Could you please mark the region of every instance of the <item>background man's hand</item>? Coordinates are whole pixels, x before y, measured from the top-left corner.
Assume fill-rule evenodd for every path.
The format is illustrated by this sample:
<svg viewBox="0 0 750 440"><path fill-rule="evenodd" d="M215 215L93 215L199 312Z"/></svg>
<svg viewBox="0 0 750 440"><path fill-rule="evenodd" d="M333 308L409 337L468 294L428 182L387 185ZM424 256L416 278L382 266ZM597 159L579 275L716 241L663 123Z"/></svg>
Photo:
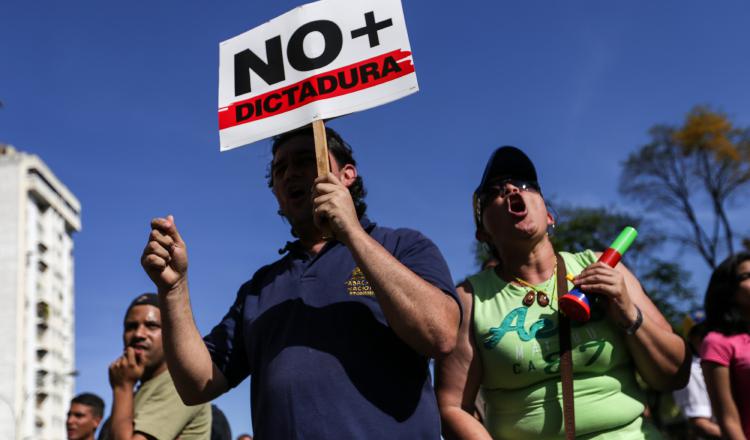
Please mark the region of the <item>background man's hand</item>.
<svg viewBox="0 0 750 440"><path fill-rule="evenodd" d="M352 198L348 188L332 173L316 178L312 192L314 221L317 228L325 232L327 226L338 240L347 243L352 234L361 229Z"/></svg>
<svg viewBox="0 0 750 440"><path fill-rule="evenodd" d="M132 347L127 347L125 353L113 362L109 367L109 380L112 388L123 387L133 387L138 380L143 376L145 365L139 355L137 355Z"/></svg>
<svg viewBox="0 0 750 440"><path fill-rule="evenodd" d="M186 280L188 263L186 247L175 225L173 216L169 215L165 218L156 218L151 221L152 230L149 236L149 240L142 254L141 263L147 274L161 292L168 292Z"/></svg>

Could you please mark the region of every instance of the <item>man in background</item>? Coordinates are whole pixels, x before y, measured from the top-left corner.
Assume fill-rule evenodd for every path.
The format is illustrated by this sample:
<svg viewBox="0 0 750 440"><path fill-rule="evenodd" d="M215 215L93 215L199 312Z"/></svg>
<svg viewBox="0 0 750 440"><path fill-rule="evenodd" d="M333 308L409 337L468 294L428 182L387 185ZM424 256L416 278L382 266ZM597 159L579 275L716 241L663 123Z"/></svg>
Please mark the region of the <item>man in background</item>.
<svg viewBox="0 0 750 440"><path fill-rule="evenodd" d="M113 392L113 403L108 439L119 440L174 439L178 437L182 440L206 440L210 439L211 421L211 409L208 403L189 407L184 404L178 395L167 367L162 344L162 323L157 294L148 293L139 296L132 301L126 312L123 339L125 347L124 353L109 366L109 377ZM135 393L136 384L140 385Z"/></svg>
<svg viewBox="0 0 750 440"><path fill-rule="evenodd" d="M71 400L69 410L67 414L66 424L67 440L94 440L96 431L102 420L104 409L104 401L98 396L91 393L83 393L76 396Z"/></svg>

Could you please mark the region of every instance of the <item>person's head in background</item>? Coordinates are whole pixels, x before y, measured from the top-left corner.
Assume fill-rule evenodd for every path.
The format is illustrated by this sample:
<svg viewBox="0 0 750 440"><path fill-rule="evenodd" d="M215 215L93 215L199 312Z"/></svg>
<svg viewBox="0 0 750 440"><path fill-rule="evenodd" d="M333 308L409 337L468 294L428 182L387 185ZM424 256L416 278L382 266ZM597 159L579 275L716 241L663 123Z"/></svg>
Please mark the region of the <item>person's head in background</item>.
<svg viewBox="0 0 750 440"><path fill-rule="evenodd" d="M156 376L167 369L165 353L163 349L161 315L158 297L155 293L145 293L136 297L129 305L125 315L123 327L123 341L125 349L132 348L139 363L144 363L144 372L140 380L145 382Z"/></svg>
<svg viewBox="0 0 750 440"><path fill-rule="evenodd" d="M66 431L68 440L93 440L96 431L102 420L104 409L104 401L98 396L91 393L83 393L74 397L71 401L66 421Z"/></svg>
<svg viewBox="0 0 750 440"><path fill-rule="evenodd" d="M714 271L710 279L704 302L704 307L706 315L706 324L709 331L716 331L726 335L745 333L750 331L750 252L739 252L723 261Z"/></svg>
<svg viewBox="0 0 750 440"><path fill-rule="evenodd" d="M210 440L232 440L231 428L225 415L221 409L215 404L211 404L212 419L211 424L211 431Z"/></svg>
<svg viewBox="0 0 750 440"><path fill-rule="evenodd" d="M689 331L687 337L687 341L690 348L694 356L699 356L701 344L708 332L708 329L704 321L693 326Z"/></svg>

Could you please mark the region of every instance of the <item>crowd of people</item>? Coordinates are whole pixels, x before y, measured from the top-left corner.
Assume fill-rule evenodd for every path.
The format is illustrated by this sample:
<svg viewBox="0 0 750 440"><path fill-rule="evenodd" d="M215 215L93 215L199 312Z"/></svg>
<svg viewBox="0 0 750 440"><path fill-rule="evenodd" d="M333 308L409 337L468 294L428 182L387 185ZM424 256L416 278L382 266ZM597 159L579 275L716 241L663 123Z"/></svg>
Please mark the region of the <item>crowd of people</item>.
<svg viewBox="0 0 750 440"><path fill-rule="evenodd" d="M155 218L140 262L159 293L136 296L124 314L123 354L108 367L114 406L105 423L103 401L90 393L77 396L71 403L67 426L69 439L91 439L101 423L99 439L207 439L229 430L225 418L210 402L250 376L253 433L259 439L385 438L510 439L537 438L656 439L663 437L650 418L644 387L674 394L689 422L692 437L746 439L750 434L750 331L750 254L739 253L726 260L714 271L705 298L706 320L692 327L686 341L676 333L625 265L609 266L598 261L600 250L555 250L548 235L556 220L548 208L534 163L516 147L501 147L492 154L473 194L476 237L493 257L493 263L455 287L444 258L433 242L416 230L380 226L367 217L366 191L351 148L336 131L326 128L331 173L317 177L313 130L306 127L275 137L267 180L295 240L284 245L281 258L259 269L250 280L241 285L224 318L204 337L196 328L190 303L187 248L173 217ZM558 299L574 288L584 291L590 302L590 319L579 322L561 311ZM434 388L428 367L435 358Z"/></svg>

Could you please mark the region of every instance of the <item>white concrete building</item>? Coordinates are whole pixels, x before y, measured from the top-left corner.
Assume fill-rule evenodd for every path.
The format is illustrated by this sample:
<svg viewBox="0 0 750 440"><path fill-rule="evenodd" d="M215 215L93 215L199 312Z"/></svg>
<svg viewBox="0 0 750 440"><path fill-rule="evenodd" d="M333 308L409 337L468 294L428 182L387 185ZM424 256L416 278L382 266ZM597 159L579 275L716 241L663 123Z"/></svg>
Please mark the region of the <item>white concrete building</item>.
<svg viewBox="0 0 750 440"><path fill-rule="evenodd" d="M57 440L66 438L65 417L74 388L74 292L73 233L80 230L80 203L37 156L17 151L11 146L0 144L0 334L3 339L0 360L0 439L26 439Z"/></svg>

